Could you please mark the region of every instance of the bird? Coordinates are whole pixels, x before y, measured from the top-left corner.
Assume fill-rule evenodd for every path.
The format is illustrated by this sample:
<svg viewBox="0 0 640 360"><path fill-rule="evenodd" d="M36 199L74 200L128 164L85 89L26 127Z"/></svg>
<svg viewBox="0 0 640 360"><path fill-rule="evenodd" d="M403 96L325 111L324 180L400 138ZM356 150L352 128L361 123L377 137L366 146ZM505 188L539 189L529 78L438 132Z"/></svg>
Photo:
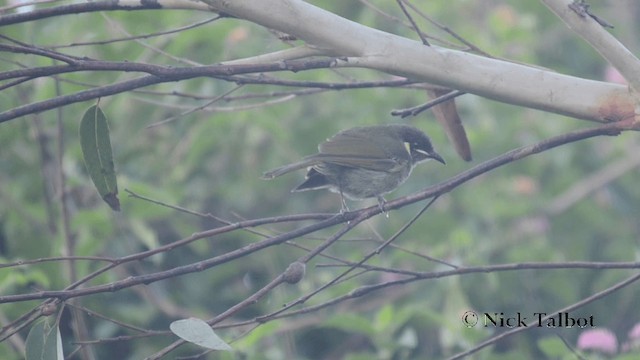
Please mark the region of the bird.
<svg viewBox="0 0 640 360"><path fill-rule="evenodd" d="M380 209L384 212L385 199L383 195L393 191L408 178L413 168L419 163L432 159L446 165L445 160L435 151L429 138L424 132L412 126L401 124L388 124L384 125L356 127L341 131L318 145L318 153L308 156L297 162L279 167L263 174L261 178L269 180L299 169L307 168L305 181L291 191L296 192L311 190L326 189L340 194L342 203L341 212L349 211L344 197L352 200L361 200L369 198L377 198Z"/></svg>

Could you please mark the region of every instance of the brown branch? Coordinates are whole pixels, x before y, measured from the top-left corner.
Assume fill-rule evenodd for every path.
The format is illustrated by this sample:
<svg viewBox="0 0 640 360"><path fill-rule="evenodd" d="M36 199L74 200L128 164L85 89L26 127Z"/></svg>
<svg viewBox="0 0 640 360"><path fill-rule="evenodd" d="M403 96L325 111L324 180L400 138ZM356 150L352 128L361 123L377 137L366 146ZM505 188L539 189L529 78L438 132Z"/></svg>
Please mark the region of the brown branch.
<svg viewBox="0 0 640 360"><path fill-rule="evenodd" d="M640 262L573 262L553 263L527 262L484 266L462 267L451 270L423 272L418 272L409 270L389 269L363 264L358 266L368 270L389 272L410 276L403 279L388 281L381 283L361 286L352 290L348 293L326 301L322 303L286 313L277 313L256 317L252 319L216 326L216 328L230 328L268 322L274 320L292 317L310 313L350 300L358 298L385 289L420 281L472 274L533 270L594 269L640 269ZM350 266L358 263L351 263Z"/></svg>
<svg viewBox="0 0 640 360"><path fill-rule="evenodd" d="M228 262L261 250L340 223L347 223L343 230L347 231L361 222L380 213L378 205L356 211L336 215L318 222L241 248L213 258L163 271L132 277L106 284L78 289L76 287L123 263L141 259L157 253L170 250L201 238L210 237L251 226L257 226L297 218L294 216L252 220L225 226L196 234L171 244L155 249L121 258L117 263L111 264L89 275L60 291L42 291L37 293L16 295L0 296L0 303L50 298L40 306L2 329L1 333L5 339L7 334L14 333L41 315L40 310L65 299L105 292L113 292L136 285L147 284L169 278L202 271L223 263ZM467 181L498 167L537 153L562 145L596 136L619 134L623 130L636 129L632 121L626 121L573 132L548 139L533 145L513 150L457 175L449 180L414 194L386 203L386 210L395 209L448 192ZM361 287L350 292L349 297L362 296L383 286L399 285L416 279L412 278L380 285ZM322 252L341 236L342 231L327 239L312 252L313 256ZM253 320L262 322L300 312L290 312L277 316L257 318ZM593 264L588 266L635 267L639 265L626 263L618 265ZM449 274L459 274L475 270L468 268L450 270ZM500 271L500 266L495 267L485 267L475 271ZM420 278L445 276L446 272L415 277ZM322 304L325 307L348 298L344 297ZM520 263L513 267L514 270L524 268ZM319 307L302 309L307 312ZM581 267L569 263L568 267ZM310 259L310 253L303 258Z"/></svg>
<svg viewBox="0 0 640 360"><path fill-rule="evenodd" d="M493 57L488 53L482 50L478 47L465 39L463 37L452 30L447 26L439 23L428 16L421 10L410 2L406 0L402 0L406 5L427 21L437 27L468 47L472 52L491 58Z"/></svg>
<svg viewBox="0 0 640 360"><path fill-rule="evenodd" d="M125 11L144 10L155 10L164 8L156 1L140 1L135 7L130 3L127 5L120 5L120 1L99 1L66 5L55 7L43 8L23 13L17 13L0 16L0 26L24 23L43 19L65 15L86 13L102 11L110 11L121 10Z"/></svg>
<svg viewBox="0 0 640 360"><path fill-rule="evenodd" d="M50 58L54 60L62 61L70 65L74 65L77 62L83 59L76 57L45 49L37 47L31 46L26 46L22 44L18 45L10 45L0 44L0 51L25 54L37 55ZM3 73L0 73L0 80L4 80L4 74L11 72L7 72ZM8 39L8 38L0 34L0 38Z"/></svg>
<svg viewBox="0 0 640 360"><path fill-rule="evenodd" d="M426 103L416 106L410 108L395 110L394 109L391 113L392 116L400 116L401 118L405 118L409 116L415 116L428 109L440 104L448 101L462 95L466 94L465 92L457 90L452 90L446 94L438 97Z"/></svg>
<svg viewBox="0 0 640 360"><path fill-rule="evenodd" d="M107 284L73 290L69 286L66 290L52 291L42 291L38 293L0 296L0 303L52 298L65 299L104 292L111 292L141 284L147 284L168 278L205 270L212 267L247 255L265 248L280 244L292 239L300 237L337 224L361 219L364 220L379 214L382 210L377 205L351 212L341 213L313 224L254 243L219 256L188 265L182 266L152 274L137 276ZM617 135L631 125L620 122L587 129L580 130L554 137L540 142L536 144L515 149L463 172L446 181L428 188L418 193L387 202L385 206L386 211L399 208L443 194L452 190L458 186L493 169L526 157L535 154L569 143L597 136L610 136ZM242 228L262 225L284 220L280 217L276 218L259 219L225 226L195 234L179 241L151 250L121 258L118 264L109 265L95 273L104 271L122 263L137 260L187 244L198 239L214 236ZM80 284L74 284L74 288Z"/></svg>
<svg viewBox="0 0 640 360"><path fill-rule="evenodd" d="M401 9L404 14L410 22L414 30L418 35L422 41L423 45L430 46L430 44L426 37L423 34L411 15L407 10L404 4L403 0L397 0L397 3Z"/></svg>
<svg viewBox="0 0 640 360"><path fill-rule="evenodd" d="M0 123L26 115L36 113L70 104L99 98L159 83L179 81L199 77L210 77L226 79L233 75L264 72L283 71L290 71L294 72L312 69L336 67L336 59L318 59L316 60L295 60L267 64L245 65L217 65L193 67L173 67L136 63L81 60L73 65L54 66L16 70L0 73L0 80L17 77L34 77L51 76L64 73L82 71L132 71L148 73L149 75L67 95L60 96L39 102L21 106L0 113Z"/></svg>
<svg viewBox="0 0 640 360"><path fill-rule="evenodd" d="M64 300L81 296L105 292L113 292L136 285L153 283L157 281L190 273L203 271L214 266L222 264L248 255L261 250L337 224L353 220L360 214L355 212L336 215L314 224L285 233L281 234L260 242L251 244L219 256L198 262L151 274L136 276L106 284L73 290L80 284L73 284L64 290L50 291L44 291L28 294L0 296L0 303L53 298ZM234 224L203 232L198 233L174 243L169 244L156 249L124 257L115 265L109 265L105 268L110 269L122 263L140 259L181 246L196 240L225 233L242 228L241 224ZM255 225L271 223L275 218L268 219L251 220ZM86 282L87 276L82 282Z"/></svg>
<svg viewBox="0 0 640 360"><path fill-rule="evenodd" d="M314 69L329 68L337 66L337 58L306 60L290 60L263 64L217 65L211 65L187 67L177 67L122 61L103 61L90 59L66 57L65 59L71 64L30 68L8 71L0 73L0 80L25 77L40 77L58 75L71 72L98 71L139 72L150 74L168 81L177 81L200 76L209 77L217 77L266 72L287 71L296 72ZM36 48L24 49L0 44L0 50L11 51L23 50L24 52L33 53L50 57L61 53L40 51Z"/></svg>

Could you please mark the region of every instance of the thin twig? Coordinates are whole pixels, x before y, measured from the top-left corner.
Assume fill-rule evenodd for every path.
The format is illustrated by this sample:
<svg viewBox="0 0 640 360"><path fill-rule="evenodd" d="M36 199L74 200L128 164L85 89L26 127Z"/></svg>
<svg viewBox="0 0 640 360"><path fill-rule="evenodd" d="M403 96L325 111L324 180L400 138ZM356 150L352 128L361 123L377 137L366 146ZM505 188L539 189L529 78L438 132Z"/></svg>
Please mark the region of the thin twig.
<svg viewBox="0 0 640 360"><path fill-rule="evenodd" d="M426 38L420 30L417 24L406 8L403 0L397 0L397 2L399 6L407 18L410 22L413 28L420 38L423 44L427 46L430 46L430 44Z"/></svg>
<svg viewBox="0 0 640 360"><path fill-rule="evenodd" d="M393 110L391 113L392 116L400 116L401 118L405 118L409 116L415 116L426 110L430 109L430 108L455 98L462 95L467 93L462 91L456 90L452 90L452 91L444 95L438 97L424 104L409 108L405 109Z"/></svg>

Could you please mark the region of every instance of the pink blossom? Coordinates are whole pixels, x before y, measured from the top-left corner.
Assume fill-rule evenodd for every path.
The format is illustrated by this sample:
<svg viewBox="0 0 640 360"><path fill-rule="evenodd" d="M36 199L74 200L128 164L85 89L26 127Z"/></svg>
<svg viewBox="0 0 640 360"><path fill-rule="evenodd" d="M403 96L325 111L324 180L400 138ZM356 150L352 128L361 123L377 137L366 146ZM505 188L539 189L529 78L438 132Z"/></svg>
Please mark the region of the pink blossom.
<svg viewBox="0 0 640 360"><path fill-rule="evenodd" d="M582 350L594 350L602 353L613 354L617 352L618 343L616 337L611 331L604 329L595 329L582 332L578 338L577 347Z"/></svg>
<svg viewBox="0 0 640 360"><path fill-rule="evenodd" d="M629 331L628 336L629 339L632 340L636 341L640 341L640 323L636 323L633 328Z"/></svg>

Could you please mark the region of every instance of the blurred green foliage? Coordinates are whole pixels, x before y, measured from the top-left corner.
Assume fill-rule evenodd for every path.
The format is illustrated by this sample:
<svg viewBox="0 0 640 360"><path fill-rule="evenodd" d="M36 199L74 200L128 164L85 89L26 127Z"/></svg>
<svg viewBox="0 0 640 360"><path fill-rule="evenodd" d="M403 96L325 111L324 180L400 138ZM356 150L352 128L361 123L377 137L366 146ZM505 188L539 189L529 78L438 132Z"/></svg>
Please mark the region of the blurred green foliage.
<svg viewBox="0 0 640 360"><path fill-rule="evenodd" d="M233 89L237 85L203 77L100 99L100 105L109 119L123 212L115 214L100 200L84 168L77 134L79 121L88 103L66 106L59 116L54 110L0 124L0 260L5 262L63 255L57 168L58 122L62 125L64 154L62 159L72 232L77 242L76 255L118 257L168 243L220 224L124 195L123 188L157 200L234 221L285 214L338 211L339 197L327 192L288 193L304 177L301 173L266 182L259 179L262 172L314 152L318 143L343 128L400 121L389 116L391 110L422 104L427 98L422 90L384 88L320 92L267 106L250 107L272 99L270 92L291 90L275 86L244 86L229 96L248 96L246 100L214 103L211 110L180 114L204 103L197 96L211 99ZM504 263L584 261L637 261L638 255L640 192L636 183L639 171L635 168L555 214L548 213L549 205L582 181L590 179L612 163L633 157L628 149L638 146L635 133L617 137L593 139L548 151L492 171L446 194L391 247L368 263L380 266L423 271L451 269L419 255L423 254L461 266L485 266ZM213 359L343 358L348 359L424 359L450 356L508 329L477 326L468 330L459 320L465 311L515 313L553 312L615 284L633 273L627 270L526 270L475 274L419 281L392 287L303 316L266 323L246 335L241 329L216 330L237 352L209 355ZM543 66L563 73L602 80L606 63L538 2L460 1L420 3L423 12L493 56ZM172 320L192 316L209 319L256 292L305 252L283 244L206 271L131 289L79 299L82 305L108 317L147 329L165 331ZM572 119L466 95L456 100L473 148L474 162L460 161L430 112L408 121L428 132L448 166L429 163L418 167L407 183L386 199L408 195L512 149L589 125ZM185 58L205 65L287 48L273 34L248 22L227 18L188 31L146 39L57 49L77 56L185 66ZM85 14L36 21L4 28L4 35L42 46L64 45L166 31L210 18L213 14L167 10ZM92 285L197 262L263 239L243 230L221 236L200 241L99 276ZM571 358L571 350L557 345L558 335L573 345L581 329L534 329L512 337L476 354L477 359ZM421 207L417 204L370 220L329 250L329 254L356 261L398 230ZM594 316L598 327L609 327L623 343L628 330L640 320L637 314L638 287L631 286L575 311L574 316ZM61 289L70 283L62 264L52 262L0 269L0 294L21 294L43 289ZM333 279L344 267L315 267L334 261L319 258L308 265L305 279L296 286L279 287L258 303L235 316L238 321L271 312ZM357 1L324 1L312 3L352 20L410 38L417 38L412 30ZM635 2L593 4L592 10L610 21L625 15L612 32L636 50L640 8ZM162 336L94 345L98 358L139 359L174 341ZM0 93L1 110L56 96L52 79L37 79ZM386 79L390 76L359 68L276 74L280 78L329 82ZM316 305L366 284L402 279L402 275L371 271L327 289L306 303ZM61 91L69 93L138 76L106 72L62 75ZM92 338L112 338L137 332L93 316L88 320ZM45 58L3 53L2 67L51 65ZM6 324L38 303L2 304L0 314ZM295 241L310 248L337 230L329 229ZM373 1L376 7L400 19L405 19L394 1ZM94 260L75 262L80 277L106 264ZM424 33L453 42L446 34L424 21L418 21ZM7 359L21 358L14 344L5 340L0 346ZM73 348L69 323L60 327L67 350ZM284 224L259 230L270 233L292 229L292 225ZM171 355L193 354L199 350L185 345ZM375 201L351 204L352 208L372 205Z"/></svg>

